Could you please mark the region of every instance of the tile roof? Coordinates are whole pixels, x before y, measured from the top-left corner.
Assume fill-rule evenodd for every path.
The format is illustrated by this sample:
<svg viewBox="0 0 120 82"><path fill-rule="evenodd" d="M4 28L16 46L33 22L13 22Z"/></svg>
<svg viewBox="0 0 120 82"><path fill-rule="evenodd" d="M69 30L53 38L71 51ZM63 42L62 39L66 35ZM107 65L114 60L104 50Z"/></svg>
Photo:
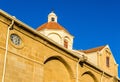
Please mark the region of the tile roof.
<svg viewBox="0 0 120 82"><path fill-rule="evenodd" d="M106 46L101 46L99 47L98 47L86 50L78 50L78 51L86 53L90 53L100 51Z"/></svg>
<svg viewBox="0 0 120 82"><path fill-rule="evenodd" d="M69 33L66 29L56 22L48 22L40 26L35 30L39 31L45 29L50 29L63 30Z"/></svg>

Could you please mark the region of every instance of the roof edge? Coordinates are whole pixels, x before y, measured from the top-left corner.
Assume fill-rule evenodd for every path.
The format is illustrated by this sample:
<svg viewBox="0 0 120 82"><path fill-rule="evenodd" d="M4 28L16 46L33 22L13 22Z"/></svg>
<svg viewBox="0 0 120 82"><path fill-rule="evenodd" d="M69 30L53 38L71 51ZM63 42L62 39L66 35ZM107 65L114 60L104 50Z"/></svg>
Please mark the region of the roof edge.
<svg viewBox="0 0 120 82"><path fill-rule="evenodd" d="M83 50L78 50L78 51L86 53L90 53L100 51L104 49L107 45L102 45L104 46L100 46L89 49Z"/></svg>

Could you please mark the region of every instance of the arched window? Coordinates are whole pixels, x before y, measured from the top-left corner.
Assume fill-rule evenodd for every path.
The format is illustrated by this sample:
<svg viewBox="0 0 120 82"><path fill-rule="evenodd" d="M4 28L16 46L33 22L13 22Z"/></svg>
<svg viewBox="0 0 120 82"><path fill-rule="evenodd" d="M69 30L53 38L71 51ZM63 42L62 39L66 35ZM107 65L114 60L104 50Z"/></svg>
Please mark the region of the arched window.
<svg viewBox="0 0 120 82"><path fill-rule="evenodd" d="M64 47L67 48L68 48L68 42L65 38L64 40Z"/></svg>
<svg viewBox="0 0 120 82"><path fill-rule="evenodd" d="M54 19L52 16L51 21L55 21L55 17Z"/></svg>

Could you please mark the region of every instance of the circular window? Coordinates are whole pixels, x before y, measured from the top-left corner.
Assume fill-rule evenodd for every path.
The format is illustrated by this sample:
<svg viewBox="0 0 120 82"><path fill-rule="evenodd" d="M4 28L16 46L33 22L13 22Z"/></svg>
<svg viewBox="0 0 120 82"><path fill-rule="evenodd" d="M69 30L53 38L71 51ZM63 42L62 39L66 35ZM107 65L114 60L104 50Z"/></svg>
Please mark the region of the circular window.
<svg viewBox="0 0 120 82"><path fill-rule="evenodd" d="M18 35L14 34L12 34L11 33L10 38L13 44L18 45L22 44L21 43L21 39Z"/></svg>

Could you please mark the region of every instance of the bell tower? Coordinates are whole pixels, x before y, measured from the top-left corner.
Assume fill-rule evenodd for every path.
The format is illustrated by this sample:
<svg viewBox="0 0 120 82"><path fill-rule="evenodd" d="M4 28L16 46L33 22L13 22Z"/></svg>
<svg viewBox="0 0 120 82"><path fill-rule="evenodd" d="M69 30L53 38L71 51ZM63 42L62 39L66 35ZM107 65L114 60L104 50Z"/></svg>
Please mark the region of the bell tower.
<svg viewBox="0 0 120 82"><path fill-rule="evenodd" d="M57 17L55 13L54 12L53 10L48 16L48 22L57 22Z"/></svg>
<svg viewBox="0 0 120 82"><path fill-rule="evenodd" d="M73 42L73 38L74 38L66 29L57 22L58 18L56 14L52 11L52 13L51 11L48 15L48 19L47 23L44 24L37 28L37 31L41 33L49 38L53 40L57 43L68 49L72 49Z"/></svg>

